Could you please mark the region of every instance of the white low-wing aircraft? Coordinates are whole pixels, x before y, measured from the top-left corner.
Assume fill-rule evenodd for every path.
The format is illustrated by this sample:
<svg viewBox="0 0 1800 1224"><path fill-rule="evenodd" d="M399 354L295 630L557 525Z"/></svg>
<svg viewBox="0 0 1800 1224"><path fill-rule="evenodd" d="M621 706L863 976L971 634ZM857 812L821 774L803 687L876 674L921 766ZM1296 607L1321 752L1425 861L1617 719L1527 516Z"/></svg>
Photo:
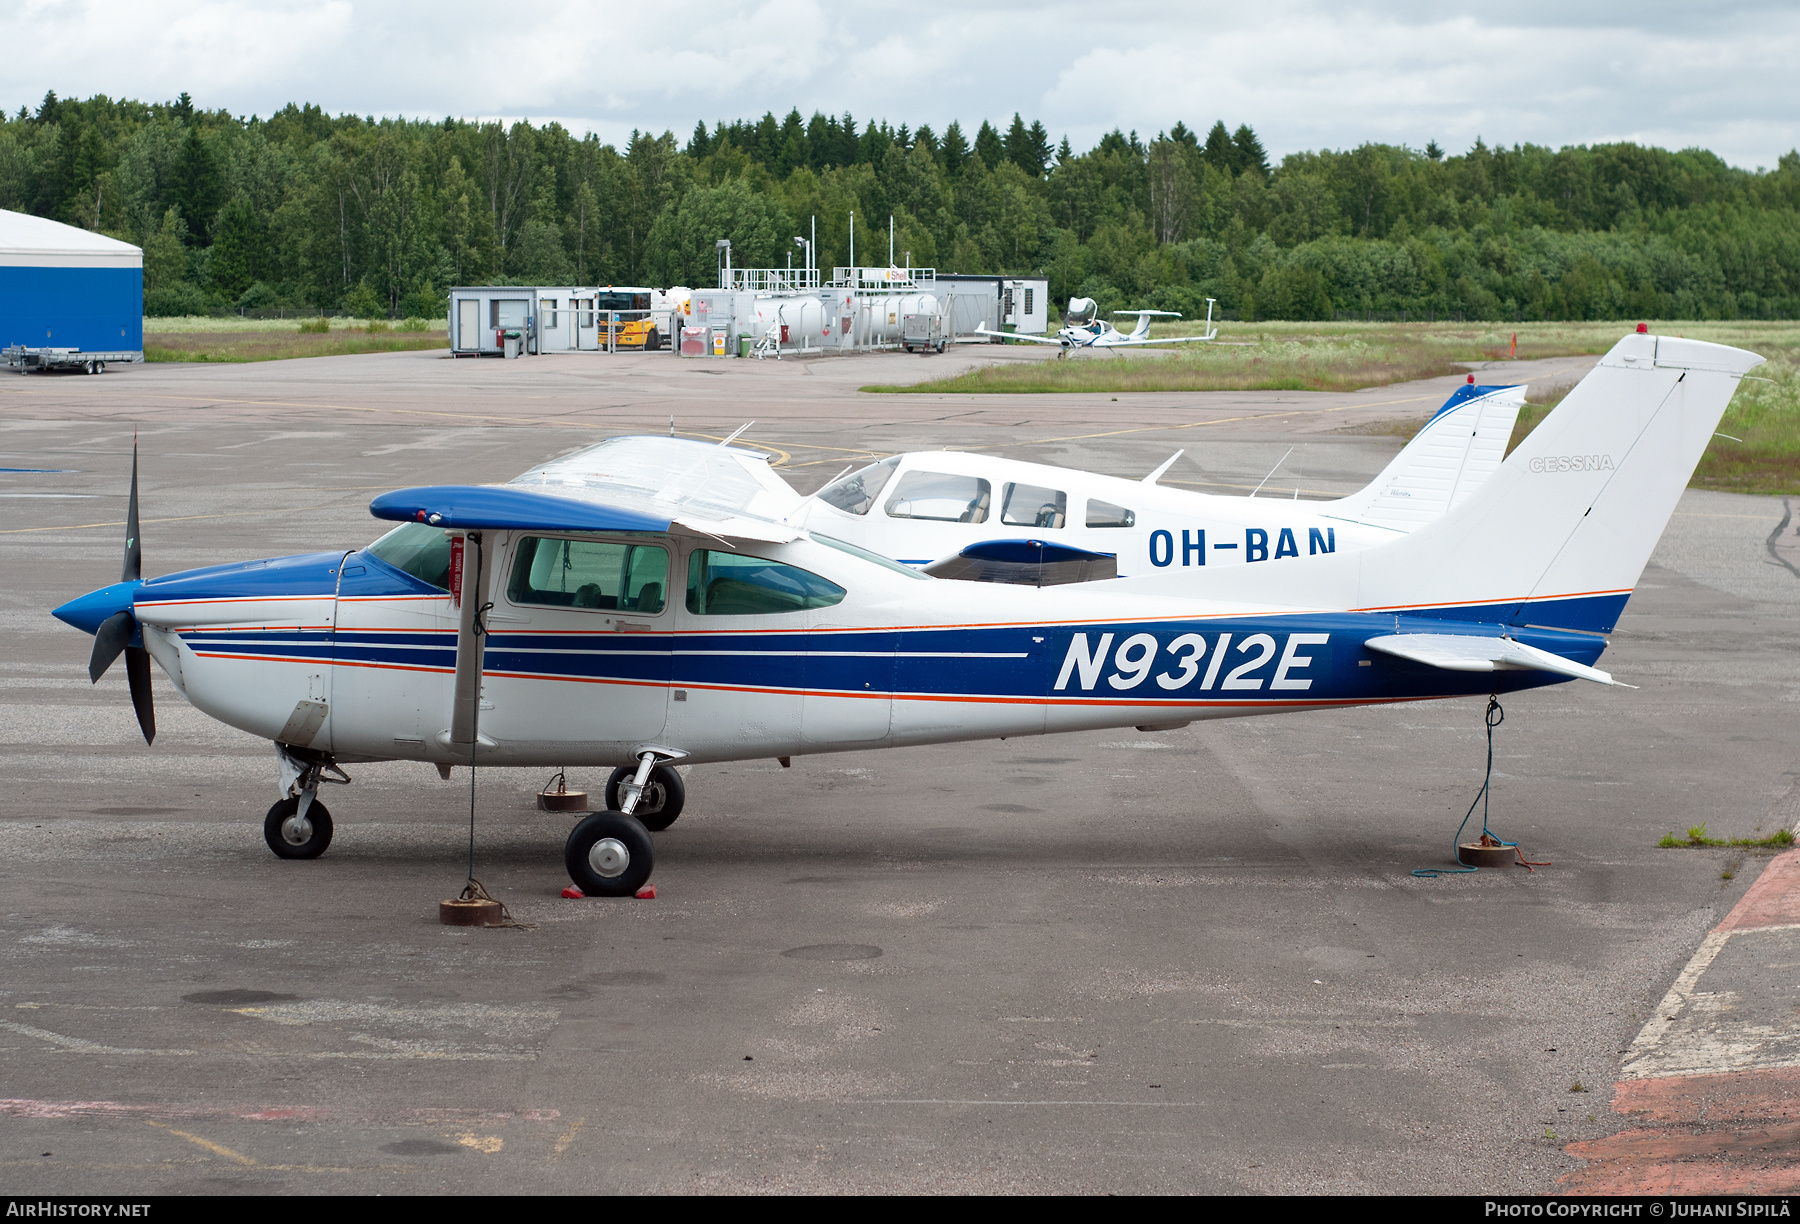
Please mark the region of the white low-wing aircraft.
<svg viewBox="0 0 1800 1224"><path fill-rule="evenodd" d="M1158 344L1209 342L1215 339L1218 330L1212 322L1213 299L1209 298L1205 334L1196 336L1150 338L1149 331L1151 319L1158 317L1181 318L1179 312L1159 310L1118 310L1113 314L1137 317L1137 322L1131 333L1121 333L1108 322L1097 318L1097 306L1092 298L1072 298L1069 304L1064 326L1054 338L989 330L984 323L977 327L975 334L996 338L1060 347L1059 358L1076 348L1118 348Z"/></svg>
<svg viewBox="0 0 1800 1224"><path fill-rule="evenodd" d="M1324 502L1206 494L1157 484L1182 451L1139 481L967 452L912 452L873 463L829 483L788 518L942 577L1043 584L1286 560L1372 547L1392 541L1460 505L1498 470L1526 393L1523 386L1475 386L1461 386L1369 486L1346 497Z"/></svg>
<svg viewBox="0 0 1800 1224"><path fill-rule="evenodd" d="M135 462L124 579L56 608L58 618L95 635L89 673L96 678L122 653L145 738L155 735L148 662L153 657L185 699L214 718L275 743L282 796L263 819L266 842L282 858L316 858L332 839L318 784L358 761L409 759L437 764L618 766L606 811L584 815L565 842L565 866L586 893L629 896L650 876L654 852L647 826L665 828L681 808L680 777L668 766L1109 728L1169 729L1203 719L1505 692L1578 678L1613 683L1594 664L1742 375L1763 359L1726 346L1639 334L1625 337L1475 493L1436 520L1382 547L1310 556L1289 565L1238 565L1052 587L938 581L825 534L763 516L774 491L760 456L666 438L657 463L645 448L600 444L500 486L432 486L380 495L371 512L401 524L371 545L140 577Z"/></svg>

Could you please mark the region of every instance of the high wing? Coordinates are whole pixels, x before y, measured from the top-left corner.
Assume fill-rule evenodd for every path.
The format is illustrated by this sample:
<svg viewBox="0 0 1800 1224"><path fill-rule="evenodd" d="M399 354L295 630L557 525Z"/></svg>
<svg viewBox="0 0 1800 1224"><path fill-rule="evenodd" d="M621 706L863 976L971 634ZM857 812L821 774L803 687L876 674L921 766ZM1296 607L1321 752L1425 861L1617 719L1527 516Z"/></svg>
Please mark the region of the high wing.
<svg viewBox="0 0 1800 1224"><path fill-rule="evenodd" d="M1026 334L998 332L987 329L984 323L977 327L974 334L1005 339L1064 347L1068 347L1068 343L1058 338L1044 337Z"/></svg>
<svg viewBox="0 0 1800 1224"><path fill-rule="evenodd" d="M1614 680L1608 672L1585 665L1511 638L1456 634L1411 633L1386 635L1365 639L1364 646L1372 650L1444 670L1467 672L1488 672L1514 670L1536 670L1623 687L1633 687Z"/></svg>
<svg viewBox="0 0 1800 1224"><path fill-rule="evenodd" d="M805 500L770 470L766 454L708 442L651 436L612 438L539 465L502 486L436 486L403 490L378 497L370 508L376 517L466 529L600 531L667 531L671 523L720 538L783 543L799 538L801 530L782 521Z"/></svg>

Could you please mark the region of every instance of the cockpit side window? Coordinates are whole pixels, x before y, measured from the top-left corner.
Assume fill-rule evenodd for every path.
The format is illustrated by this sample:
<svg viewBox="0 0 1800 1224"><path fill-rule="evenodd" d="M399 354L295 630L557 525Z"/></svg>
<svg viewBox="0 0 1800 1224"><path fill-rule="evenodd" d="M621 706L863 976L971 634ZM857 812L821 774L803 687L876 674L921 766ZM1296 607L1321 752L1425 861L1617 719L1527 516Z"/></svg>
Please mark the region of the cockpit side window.
<svg viewBox="0 0 1800 1224"><path fill-rule="evenodd" d="M897 518L974 524L985 522L991 505L991 486L987 480L977 477L915 470L907 473L901 480L895 492L885 503L884 510L888 517Z"/></svg>
<svg viewBox="0 0 1800 1224"><path fill-rule="evenodd" d="M546 605L588 610L619 610L654 616L664 610L668 573L668 554L662 547L635 543L531 537L519 541L507 591L508 600L517 605Z"/></svg>
<svg viewBox="0 0 1800 1224"><path fill-rule="evenodd" d="M1130 509L1096 499L1090 499L1087 503L1085 523L1088 528L1129 528L1135 525L1135 513Z"/></svg>
<svg viewBox="0 0 1800 1224"><path fill-rule="evenodd" d="M792 612L835 605L845 599L845 589L807 570L766 559L713 550L697 549L690 556L686 597L687 611L697 615L748 615Z"/></svg>
<svg viewBox="0 0 1800 1224"><path fill-rule="evenodd" d="M1010 483L1006 486L1001 517L1003 524L1041 528L1062 528L1066 523L1067 496L1063 491L1017 483Z"/></svg>
<svg viewBox="0 0 1800 1224"><path fill-rule="evenodd" d="M449 534L439 528L415 522L400 525L371 544L366 551L382 561L438 589L448 591L451 546Z"/></svg>
<svg viewBox="0 0 1800 1224"><path fill-rule="evenodd" d="M815 494L820 500L838 509L854 515L865 515L897 468L900 458L896 456L864 467L831 483Z"/></svg>

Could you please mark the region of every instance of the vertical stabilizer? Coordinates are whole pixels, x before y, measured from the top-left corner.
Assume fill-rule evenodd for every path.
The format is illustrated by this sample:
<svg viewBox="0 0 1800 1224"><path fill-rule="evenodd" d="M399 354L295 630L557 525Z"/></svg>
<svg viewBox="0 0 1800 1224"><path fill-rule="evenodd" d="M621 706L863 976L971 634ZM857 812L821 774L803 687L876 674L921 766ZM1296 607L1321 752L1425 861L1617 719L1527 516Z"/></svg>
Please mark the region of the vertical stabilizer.
<svg viewBox="0 0 1800 1224"><path fill-rule="evenodd" d="M1205 595L1222 600L1364 610L1407 610L1427 615L1598 632L1611 631L1744 374L1764 360L1752 352L1699 341L1635 334L1624 337L1479 488L1438 519L1391 543L1359 551L1283 564L1233 566L1206 577Z"/></svg>

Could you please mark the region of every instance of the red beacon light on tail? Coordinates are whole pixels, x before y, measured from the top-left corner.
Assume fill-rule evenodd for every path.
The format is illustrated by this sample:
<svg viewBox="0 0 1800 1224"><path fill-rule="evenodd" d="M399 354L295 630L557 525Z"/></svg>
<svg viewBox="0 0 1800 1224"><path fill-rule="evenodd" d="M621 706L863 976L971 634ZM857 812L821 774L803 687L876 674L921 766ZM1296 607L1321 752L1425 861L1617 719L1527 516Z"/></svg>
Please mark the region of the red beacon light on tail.
<svg viewBox="0 0 1800 1224"><path fill-rule="evenodd" d="M1648 334L1649 329L1647 323L1640 322L1636 326L1636 334Z"/></svg>

